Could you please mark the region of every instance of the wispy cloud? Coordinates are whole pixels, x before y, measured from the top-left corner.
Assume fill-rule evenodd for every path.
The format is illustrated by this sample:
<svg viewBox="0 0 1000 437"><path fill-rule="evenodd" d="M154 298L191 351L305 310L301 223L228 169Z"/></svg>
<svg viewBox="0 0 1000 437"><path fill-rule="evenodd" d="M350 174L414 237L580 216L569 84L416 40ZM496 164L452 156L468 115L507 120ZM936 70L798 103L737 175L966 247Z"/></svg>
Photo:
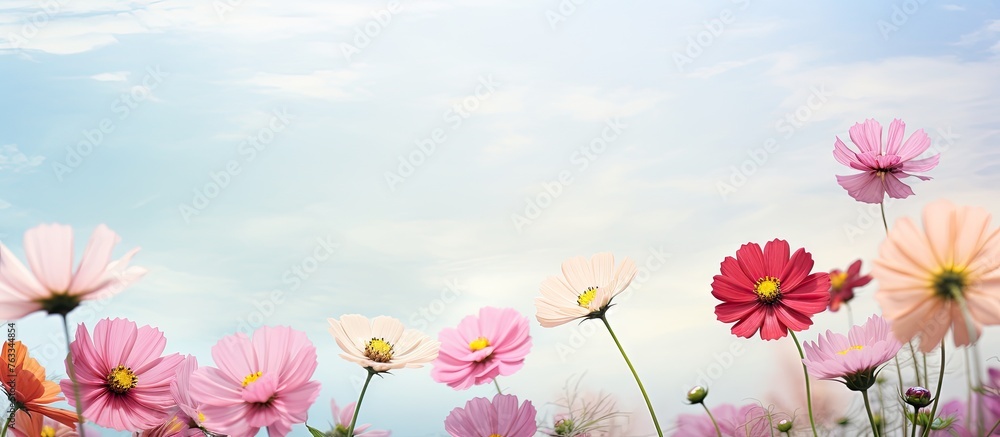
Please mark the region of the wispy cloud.
<svg viewBox="0 0 1000 437"><path fill-rule="evenodd" d="M30 171L41 165L45 157L37 155L33 156L29 156L19 150L17 144L7 144L0 147L0 171L21 172L25 172Z"/></svg>

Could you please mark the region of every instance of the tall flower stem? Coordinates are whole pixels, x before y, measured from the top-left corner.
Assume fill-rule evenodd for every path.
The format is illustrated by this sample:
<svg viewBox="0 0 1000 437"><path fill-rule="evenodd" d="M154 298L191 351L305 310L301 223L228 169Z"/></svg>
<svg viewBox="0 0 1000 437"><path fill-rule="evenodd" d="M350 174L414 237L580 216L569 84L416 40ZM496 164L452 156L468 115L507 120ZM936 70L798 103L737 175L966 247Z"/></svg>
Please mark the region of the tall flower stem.
<svg viewBox="0 0 1000 437"><path fill-rule="evenodd" d="M920 366L918 362L916 353L911 339L911 341L908 344L912 359L916 377L916 385L922 387L926 385L921 382Z"/></svg>
<svg viewBox="0 0 1000 437"><path fill-rule="evenodd" d="M844 303L846 310L849 326L849 328L854 326L853 323L853 313L850 305L848 301Z"/></svg>
<svg viewBox="0 0 1000 437"><path fill-rule="evenodd" d="M79 430L81 434L84 432L84 420L82 410L82 406L74 364L72 355L72 351L70 347L70 338L67 314L61 314L63 322L64 332L67 344L67 348L68 352L66 360L66 365L69 377L73 385L73 392L75 404L75 408L77 415Z"/></svg>
<svg viewBox="0 0 1000 437"><path fill-rule="evenodd" d="M911 435L911 437L916 437L917 423L919 411L919 407L914 407L913 422L913 427Z"/></svg>
<svg viewBox="0 0 1000 437"><path fill-rule="evenodd" d="M882 217L883 224L887 234L888 234L888 228L885 210L884 203L885 202L880 202L881 217Z"/></svg>
<svg viewBox="0 0 1000 437"><path fill-rule="evenodd" d="M813 412L811 397L811 389L808 371L806 366L803 362L802 366L805 379L806 394L808 411L812 432L814 437L818 437ZM803 361L805 359L803 351L799 342L793 331L790 328L788 331L794 342L798 351L800 357Z"/></svg>
<svg viewBox="0 0 1000 437"><path fill-rule="evenodd" d="M617 337L613 331L605 316L602 314L599 318L601 319L615 343L627 364L636 381L643 396L656 430L659 437L663 437L663 433L656 416L654 410L647 393L637 373Z"/></svg>
<svg viewBox="0 0 1000 437"><path fill-rule="evenodd" d="M12 421L17 410L13 410L10 415L6 420L2 428L2 430L0 430L0 437L4 437L6 436L8 427Z"/></svg>
<svg viewBox="0 0 1000 437"><path fill-rule="evenodd" d="M366 379L361 392L357 403L355 407L355 411L347 433L348 436L353 436L355 427L359 414L364 397L368 386L372 378L377 372L369 366L366 370L368 371L368 375Z"/></svg>
<svg viewBox="0 0 1000 437"><path fill-rule="evenodd" d="M899 361L898 354L894 358L895 365L897 370L898 384L899 390L902 390L903 385L902 372ZM908 422L905 411L905 409L901 409L903 417L902 419L903 433L904 437L907 434ZM914 431L915 433L916 426L914 422Z"/></svg>
<svg viewBox="0 0 1000 437"><path fill-rule="evenodd" d="M498 393L498 394L503 395L503 393L500 386L499 385L497 378L493 378L495 379L493 381L495 386Z"/></svg>
<svg viewBox="0 0 1000 437"><path fill-rule="evenodd" d="M986 433L987 436L992 435L994 431L996 431L999 427L1000 429L1000 421L999 419L993 427L992 427L988 433Z"/></svg>
<svg viewBox="0 0 1000 437"><path fill-rule="evenodd" d="M937 409L941 395L941 391L944 377L946 360L945 347L945 341L943 338L940 345L941 349L941 360L939 373L939 377L936 390L934 394L934 400L929 419L928 426L924 428L922 435L926 437L930 432L936 415Z"/></svg>
<svg viewBox="0 0 1000 437"><path fill-rule="evenodd" d="M705 410L711 421L715 429L716 433L718 437L722 437L721 429L719 427L714 417L707 406L706 406L704 402L701 402L701 404Z"/></svg>
<svg viewBox="0 0 1000 437"><path fill-rule="evenodd" d="M874 437L879 437L880 433L875 421L872 411L867 390L863 390L862 394L865 406L872 429Z"/></svg>

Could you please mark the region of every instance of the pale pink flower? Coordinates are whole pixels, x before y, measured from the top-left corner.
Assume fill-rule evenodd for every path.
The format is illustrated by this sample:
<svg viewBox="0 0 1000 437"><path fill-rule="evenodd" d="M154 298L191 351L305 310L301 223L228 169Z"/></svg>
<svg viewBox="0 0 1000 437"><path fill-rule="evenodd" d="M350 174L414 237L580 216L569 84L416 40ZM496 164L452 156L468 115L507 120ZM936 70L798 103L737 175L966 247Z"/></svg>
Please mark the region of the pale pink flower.
<svg viewBox="0 0 1000 437"><path fill-rule="evenodd" d="M491 383L499 375L507 376L513 374L523 367L525 358L532 347L528 319L515 310L484 307L480 311L478 316L472 315L468 316L461 321L456 329L447 327L439 335L441 346L431 374L435 381L445 383L451 387L464 390L474 385Z"/></svg>
<svg viewBox="0 0 1000 437"><path fill-rule="evenodd" d="M198 367L197 359L194 355L185 357L184 361L177 367L175 379L170 383L170 393L176 405L170 411L167 417L162 424L141 434L144 437L165 437L169 436L200 437L205 434L199 429L205 417L200 412L200 405L192 400L190 393L190 380L193 373Z"/></svg>
<svg viewBox="0 0 1000 437"><path fill-rule="evenodd" d="M908 217L898 220L881 246L872 274L880 286L874 295L898 340L906 343L919 334L921 352L929 352L939 345L950 327L957 346L970 345L970 334L959 300L965 301L977 339L982 325L1000 325L1000 229L990 227L991 215L983 208L962 206L958 207L945 199L928 204L923 211L924 230L919 229Z"/></svg>
<svg viewBox="0 0 1000 437"><path fill-rule="evenodd" d="M140 431L157 426L164 419L173 403L169 387L183 358L179 353L161 357L167 341L158 329L147 326L138 327L133 321L117 318L113 320L103 319L95 325L92 339L84 324L79 324L75 339L70 345L71 356L75 367L83 415L98 425L118 430ZM64 378L59 382L64 393L73 393L73 381ZM68 396L68 402L73 406L77 405L74 396Z"/></svg>
<svg viewBox="0 0 1000 437"><path fill-rule="evenodd" d="M208 430L236 437L250 437L256 435L261 427L267 427L269 436L286 436L294 424L305 423L309 406L318 397L321 386L318 381L310 380L318 364L316 350L304 333L284 326L273 327L265 326L254 331L252 339L241 333L223 337L212 349L212 357L218 368L206 366L198 368L192 373L189 389L193 403L200 404L199 418Z"/></svg>
<svg viewBox="0 0 1000 437"><path fill-rule="evenodd" d="M739 407L730 404L722 404L710 409L721 432L723 437L757 437L769 435L769 423L767 419L767 413L760 405L750 404ZM717 435L715 426L709 416L703 410L698 413L690 414L680 414L677 419L677 424L672 437L708 437Z"/></svg>
<svg viewBox="0 0 1000 437"><path fill-rule="evenodd" d="M626 256L616 270L614 256L610 253L599 253L592 256L589 261L582 257L574 257L562 263L562 276L552 276L543 281L540 288L542 296L536 298L536 318L543 327L555 327L577 319L585 319L602 317L610 306L613 299L625 290L638 272L635 262Z"/></svg>
<svg viewBox="0 0 1000 437"><path fill-rule="evenodd" d="M473 399L467 402L464 408L454 408L445 420L445 429L452 437L531 437L537 432L536 418L536 410L530 401L526 400L519 405L517 396L497 394L491 400L479 397Z"/></svg>
<svg viewBox="0 0 1000 437"><path fill-rule="evenodd" d="M939 163L939 153L924 159L914 160L930 147L930 139L922 129L916 131L903 143L905 124L897 118L890 124L887 142L883 148L882 139L882 127L876 120L869 119L862 123L857 123L849 131L851 140L858 148L860 152L855 152L848 148L840 139L836 138L834 156L838 162L863 173L847 176L837 176L838 183L847 190L849 194L858 201L873 204L883 202L886 193L893 198L905 198L914 194L911 188L899 180L911 176L927 181L930 177L914 174L931 170Z"/></svg>
<svg viewBox="0 0 1000 437"><path fill-rule="evenodd" d="M366 317L355 314L341 316L340 320L329 318L330 331L339 347L345 352L339 355L345 359L377 372L382 372L402 368L418 368L434 360L438 354L440 343L431 339L420 331L405 328L399 320L388 316L378 316L370 321Z"/></svg>
<svg viewBox="0 0 1000 437"><path fill-rule="evenodd" d="M331 399L331 410L335 421L334 428L332 432L332 437L347 437L348 429L355 413L356 402L352 402L347 405L341 410L335 400ZM391 437L391 431L370 429L371 424L356 424L353 435L357 436L370 437Z"/></svg>
<svg viewBox="0 0 1000 437"><path fill-rule="evenodd" d="M73 232L70 226L54 224L43 224L28 230L24 238L24 248L31 270L25 267L4 244L0 244L0 319L15 320L42 309L50 314L67 314L83 300L94 299L120 290L142 277L148 270L138 267L128 267L128 263L140 248L134 248L117 261L110 262L113 248L120 240L119 236L102 224L93 232L75 273L73 269Z"/></svg>
<svg viewBox="0 0 1000 437"><path fill-rule="evenodd" d="M881 317L873 314L864 325L857 325L851 328L847 336L827 330L825 336L820 336L818 342L806 342L803 346L806 358L802 360L811 375L821 379L835 380L843 383L850 389L856 391L866 390L873 385L880 367L894 357L902 347L901 343L893 337L888 323Z"/></svg>

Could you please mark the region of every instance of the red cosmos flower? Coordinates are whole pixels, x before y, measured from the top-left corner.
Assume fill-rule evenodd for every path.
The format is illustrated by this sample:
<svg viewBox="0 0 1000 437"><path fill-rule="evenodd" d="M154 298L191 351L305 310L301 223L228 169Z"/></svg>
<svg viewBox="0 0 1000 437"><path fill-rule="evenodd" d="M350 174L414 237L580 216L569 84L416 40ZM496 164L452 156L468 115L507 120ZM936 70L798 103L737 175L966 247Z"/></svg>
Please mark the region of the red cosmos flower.
<svg viewBox="0 0 1000 437"><path fill-rule="evenodd" d="M812 323L811 317L827 308L830 297L830 277L826 272L810 273L814 265L811 255L801 247L789 257L789 245L785 240L776 239L766 243L763 252L757 243L746 243L736 252L736 258L726 257L721 264L721 274L715 276L712 285L712 295L723 301L715 310L718 320L726 323L737 322L732 328L732 334L750 339L759 329L761 339L774 340L784 337L789 330L800 331L809 327Z"/></svg>
<svg viewBox="0 0 1000 437"><path fill-rule="evenodd" d="M854 298L854 288L863 286L869 283L872 279L872 275L860 275L862 260L858 259L851 264L846 271L835 269L830 272L830 280L831 286L830 290L831 298L829 305L830 311L837 312L842 304L846 303Z"/></svg>

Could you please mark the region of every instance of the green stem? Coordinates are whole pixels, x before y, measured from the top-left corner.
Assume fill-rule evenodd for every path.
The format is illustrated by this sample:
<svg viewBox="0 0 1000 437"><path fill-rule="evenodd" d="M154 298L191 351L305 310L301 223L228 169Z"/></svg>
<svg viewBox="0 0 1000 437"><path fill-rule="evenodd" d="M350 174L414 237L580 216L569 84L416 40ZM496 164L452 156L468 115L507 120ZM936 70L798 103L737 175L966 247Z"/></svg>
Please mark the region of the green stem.
<svg viewBox="0 0 1000 437"><path fill-rule="evenodd" d="M998 420L996 424L992 427L988 433L984 435L988 436L992 435L1000 426L1000 420Z"/></svg>
<svg viewBox="0 0 1000 437"><path fill-rule="evenodd" d="M493 378L495 379L493 381L498 393L498 394L503 395L503 393L498 383L497 378Z"/></svg>
<svg viewBox="0 0 1000 437"><path fill-rule="evenodd" d="M643 396L656 430L659 437L663 437L663 433L656 416L654 410L647 393L637 373L617 337L613 331L605 316L601 314L600 318L606 327L627 364L637 383Z"/></svg>
<svg viewBox="0 0 1000 437"><path fill-rule="evenodd" d="M894 360L897 370L898 384L898 390L902 391L904 386L902 376L902 372L897 354L894 358ZM907 433L908 423L907 417L906 419L905 409L902 410L903 419L902 422L904 437ZM914 423L914 432L916 427Z"/></svg>
<svg viewBox="0 0 1000 437"><path fill-rule="evenodd" d="M368 375L364 384L357 403L355 407L355 411L350 425L347 434L349 436L353 436L355 427L359 414L364 397L368 386L372 378L377 372L369 367L365 369L368 371Z"/></svg>
<svg viewBox="0 0 1000 437"><path fill-rule="evenodd" d="M64 332L67 343L67 348L68 352L66 360L66 365L69 378L73 385L73 392L78 424L78 431L82 436L84 432L84 420L82 410L82 405L75 371L75 367L73 362L72 351L70 347L70 339L67 315L62 313Z"/></svg>
<svg viewBox="0 0 1000 437"><path fill-rule="evenodd" d="M926 386L921 383L921 378L919 362L917 360L917 356L911 339L908 343L912 358L916 376L916 385L922 387ZM926 355L924 357L926 360Z"/></svg>
<svg viewBox="0 0 1000 437"><path fill-rule="evenodd" d="M813 413L811 397L811 389L808 371L806 365L802 363L803 372L805 377L805 382L807 402L808 411L812 432L814 437L818 437ZM804 360L805 359L803 351L799 342L793 331L790 328L788 331L794 342L797 348L800 358Z"/></svg>
<svg viewBox="0 0 1000 437"><path fill-rule="evenodd" d="M911 437L916 437L917 423L919 411L919 407L914 407L913 426L912 432L911 433Z"/></svg>
<svg viewBox="0 0 1000 437"><path fill-rule="evenodd" d="M873 431L873 435L876 437L880 436L879 430L875 422L872 412L867 391L863 389L862 394L865 406L870 422Z"/></svg>
<svg viewBox="0 0 1000 437"><path fill-rule="evenodd" d="M885 210L883 202L880 202L880 206L882 219L887 236L889 232L887 222Z"/></svg>
<svg viewBox="0 0 1000 437"><path fill-rule="evenodd" d="M924 428L923 433L922 433L924 437L928 436L932 427L935 417L941 394L945 369L946 358L945 351L945 341L943 338L940 345L941 349L941 359L938 382L932 407L928 426Z"/></svg>
<svg viewBox="0 0 1000 437"><path fill-rule="evenodd" d="M849 329L853 327L853 313L850 305L848 301L844 303L845 306L849 324Z"/></svg>
<svg viewBox="0 0 1000 437"><path fill-rule="evenodd" d="M11 411L11 413L5 422L2 428L2 431L0 431L0 437L4 437L6 436L8 427L12 421L17 410L16 409Z"/></svg>
<svg viewBox="0 0 1000 437"><path fill-rule="evenodd" d="M720 429L714 417L704 402L701 402L701 404L705 410L709 417L716 431L716 433L718 437L722 437L722 434Z"/></svg>

